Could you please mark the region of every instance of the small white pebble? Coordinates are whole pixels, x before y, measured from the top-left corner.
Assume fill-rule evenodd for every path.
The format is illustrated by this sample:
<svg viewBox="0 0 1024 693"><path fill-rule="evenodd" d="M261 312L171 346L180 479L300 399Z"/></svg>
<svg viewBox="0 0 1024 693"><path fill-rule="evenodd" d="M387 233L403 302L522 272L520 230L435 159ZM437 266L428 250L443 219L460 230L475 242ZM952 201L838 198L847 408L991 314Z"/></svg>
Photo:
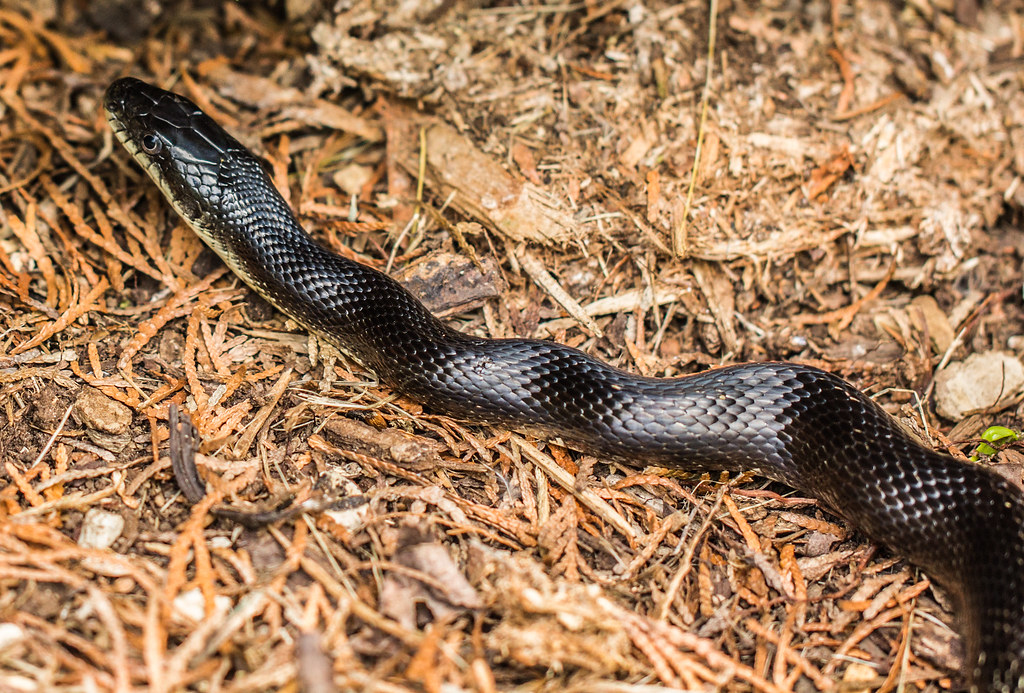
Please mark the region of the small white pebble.
<svg viewBox="0 0 1024 693"><path fill-rule="evenodd" d="M208 546L212 549L228 549L231 547L232 543L230 538L225 536L213 536L208 541Z"/></svg>
<svg viewBox="0 0 1024 693"><path fill-rule="evenodd" d="M369 503L355 508L343 510L331 510L324 513L333 521L343 527L348 531L354 533L360 531L366 524L369 513Z"/></svg>
<svg viewBox="0 0 1024 693"><path fill-rule="evenodd" d="M93 508L86 513L78 541L79 546L87 548L106 549L110 547L122 533L125 523L123 517L119 514Z"/></svg>
<svg viewBox="0 0 1024 693"><path fill-rule="evenodd" d="M199 588L194 588L178 595L173 601L173 612L176 617L198 623L210 617L215 617L226 613L231 607L232 603L229 597L222 595L214 596L215 614L206 615L203 595Z"/></svg>
<svg viewBox="0 0 1024 693"><path fill-rule="evenodd" d="M0 651L8 647L19 642L25 638L24 630L16 624L12 623L0 623Z"/></svg>

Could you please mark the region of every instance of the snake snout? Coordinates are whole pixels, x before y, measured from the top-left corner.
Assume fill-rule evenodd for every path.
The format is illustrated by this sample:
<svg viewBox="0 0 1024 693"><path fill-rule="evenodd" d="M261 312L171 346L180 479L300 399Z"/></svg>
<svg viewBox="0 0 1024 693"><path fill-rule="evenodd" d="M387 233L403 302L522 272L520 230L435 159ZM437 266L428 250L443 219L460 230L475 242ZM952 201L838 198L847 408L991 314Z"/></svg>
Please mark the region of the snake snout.
<svg viewBox="0 0 1024 693"><path fill-rule="evenodd" d="M104 108L108 114L122 120L147 114L157 102L157 94L152 86L135 78L125 77L115 81L107 88L104 99Z"/></svg>

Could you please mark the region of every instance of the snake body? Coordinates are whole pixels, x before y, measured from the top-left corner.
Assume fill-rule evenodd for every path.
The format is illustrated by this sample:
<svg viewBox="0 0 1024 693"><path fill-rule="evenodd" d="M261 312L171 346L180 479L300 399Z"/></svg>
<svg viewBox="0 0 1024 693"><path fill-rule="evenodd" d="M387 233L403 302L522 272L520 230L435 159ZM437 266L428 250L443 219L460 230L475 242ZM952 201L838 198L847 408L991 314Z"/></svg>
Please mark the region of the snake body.
<svg viewBox="0 0 1024 693"><path fill-rule="evenodd" d="M302 229L256 158L188 99L129 77L110 85L104 104L115 135L159 186L173 207L242 280L283 312L332 341L377 373L382 382L436 412L474 422L491 423L560 438L571 446L597 454L687 469L753 470L819 498L873 540L891 546L942 584L953 598L966 648L965 679L973 691L1024 691L1024 503L1021 492L994 472L924 448L872 401L841 378L811 367L788 363L744 364L675 379L638 378L570 347L539 340L478 338L450 329L389 276L323 249Z"/></svg>

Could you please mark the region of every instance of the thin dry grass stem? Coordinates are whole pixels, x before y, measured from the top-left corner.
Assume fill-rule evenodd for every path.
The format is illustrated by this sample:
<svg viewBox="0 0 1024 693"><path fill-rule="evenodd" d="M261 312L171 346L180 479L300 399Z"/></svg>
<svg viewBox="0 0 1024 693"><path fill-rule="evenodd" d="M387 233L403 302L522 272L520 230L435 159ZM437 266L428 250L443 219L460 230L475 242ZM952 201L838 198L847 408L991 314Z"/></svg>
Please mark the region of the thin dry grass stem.
<svg viewBox="0 0 1024 693"><path fill-rule="evenodd" d="M325 590L329 594L359 619L410 646L418 646L423 636L418 632L408 630L396 622L384 617L375 609L353 595L344 587L324 568L318 563L307 557L302 558L302 569L321 585Z"/></svg>
<svg viewBox="0 0 1024 693"><path fill-rule="evenodd" d="M679 260L685 258L690 254L689 231L689 217L691 212L695 190L698 182L698 173L701 167L701 158L706 132L707 115L711 98L711 87L714 68L717 34L718 0L709 0L708 25L708 48L706 57L705 78L701 100L701 108L693 166L690 175L690 179L683 208L672 234L672 251Z"/></svg>
<svg viewBox="0 0 1024 693"><path fill-rule="evenodd" d="M240 629L266 605L266 599L259 589L250 592L229 615L217 614L218 618L214 618L212 614L196 625L182 643L175 648L174 652L161 663L163 670L161 677L165 682L165 690L170 691L178 690L195 680L196 675L209 675L209 671L204 672L202 664L196 660L202 659L202 653L214 639L216 633ZM216 662L207 662L207 669L217 667Z"/></svg>
<svg viewBox="0 0 1024 693"><path fill-rule="evenodd" d="M547 475L556 481L562 488L576 496L581 503L622 534L632 543L640 538L633 526L628 523L622 515L600 498L597 493L590 489L578 490L574 477L557 464L550 456L546 455L524 439L514 435L511 439L523 455L539 466Z"/></svg>
<svg viewBox="0 0 1024 693"><path fill-rule="evenodd" d="M533 254L525 250L521 250L516 255L518 262L536 284L549 294L555 302L562 306L579 325L598 338L603 337L603 332L594 320L589 316L584 308L564 290L539 259Z"/></svg>
<svg viewBox="0 0 1024 693"><path fill-rule="evenodd" d="M891 104L898 102L907 97L904 93L896 92L882 97L866 105L844 112L833 115L832 120L839 122L856 118L883 109Z"/></svg>
<svg viewBox="0 0 1024 693"><path fill-rule="evenodd" d="M904 620L900 633L898 643L894 655L896 665L892 667L882 683L875 693L888 693L894 690L906 690L908 680L911 655L910 641L914 619L913 605L911 605L911 611Z"/></svg>
<svg viewBox="0 0 1024 693"><path fill-rule="evenodd" d="M72 412L73 405L69 405L61 419L58 423L55 429L33 462L29 465L28 469L34 469L45 457L62 432Z"/></svg>
<svg viewBox="0 0 1024 693"><path fill-rule="evenodd" d="M780 647L777 651L777 660L782 659L797 668L801 673L809 678L819 690L829 690L836 684L833 680L824 675L805 658L801 656L798 650L786 647L784 653ZM780 635L767 629L753 618L744 621L744 627L756 636L779 648Z"/></svg>
<svg viewBox="0 0 1024 693"><path fill-rule="evenodd" d="M253 417L234 446L232 451L235 459L241 459L246 456L254 440L273 413L290 382L293 372L291 368L286 368L269 392L267 401Z"/></svg>
<svg viewBox="0 0 1024 693"><path fill-rule="evenodd" d="M673 576L667 587L656 612L657 621L666 621L682 586L689 576L695 563L694 558L698 547L702 544L705 534L709 530L721 504L727 496L728 487L723 485L720 489L711 508L705 513L705 517L700 526L690 539L679 563L680 567Z"/></svg>
<svg viewBox="0 0 1024 693"><path fill-rule="evenodd" d="M908 618L915 599L931 585L926 579L904 589L894 596L898 606L883 611L873 618L857 626L849 637L845 639L836 652L836 657L823 668L822 673L829 676L834 672L841 660L841 656L849 653L862 641L877 629L900 617Z"/></svg>
<svg viewBox="0 0 1024 693"><path fill-rule="evenodd" d="M722 501L733 520L736 524L747 545L747 549L753 554L759 554L762 550L760 538L757 533L753 530L730 495L727 493L722 496Z"/></svg>

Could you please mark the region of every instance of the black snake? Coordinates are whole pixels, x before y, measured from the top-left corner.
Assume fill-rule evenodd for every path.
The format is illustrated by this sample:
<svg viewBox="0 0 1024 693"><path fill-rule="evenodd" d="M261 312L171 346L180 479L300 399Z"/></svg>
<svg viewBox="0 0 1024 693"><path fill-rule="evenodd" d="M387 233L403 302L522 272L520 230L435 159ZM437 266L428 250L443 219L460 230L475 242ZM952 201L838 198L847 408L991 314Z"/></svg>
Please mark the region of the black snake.
<svg viewBox="0 0 1024 693"><path fill-rule="evenodd" d="M687 469L753 470L818 497L872 539L891 546L944 585L954 599L967 652L966 676L973 690L1024 691L1024 496L994 472L924 448L872 401L839 377L808 366L785 363L757 363L721 368L678 379L645 378L623 372L575 349L541 340L478 338L450 329L390 277L325 250L302 229L256 158L188 99L132 78L115 81L106 92L105 109L116 136L158 185L174 208L239 277L275 306L373 369L384 383L441 414L559 437L573 447L603 455Z"/></svg>

